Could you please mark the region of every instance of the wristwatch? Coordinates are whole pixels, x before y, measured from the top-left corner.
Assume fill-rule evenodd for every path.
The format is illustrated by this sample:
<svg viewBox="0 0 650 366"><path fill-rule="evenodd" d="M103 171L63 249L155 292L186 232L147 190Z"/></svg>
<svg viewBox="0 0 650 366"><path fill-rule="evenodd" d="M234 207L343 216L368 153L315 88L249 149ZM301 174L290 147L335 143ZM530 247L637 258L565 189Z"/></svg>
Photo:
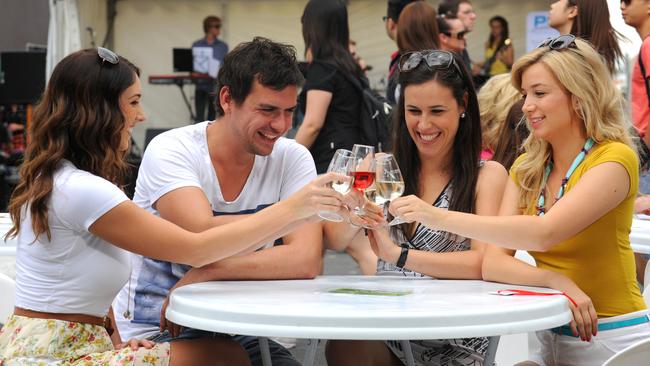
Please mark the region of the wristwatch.
<svg viewBox="0 0 650 366"><path fill-rule="evenodd" d="M409 251L409 247L406 243L402 243L404 244L401 244L401 252L396 264L397 267L402 268L405 266L407 259Z"/></svg>

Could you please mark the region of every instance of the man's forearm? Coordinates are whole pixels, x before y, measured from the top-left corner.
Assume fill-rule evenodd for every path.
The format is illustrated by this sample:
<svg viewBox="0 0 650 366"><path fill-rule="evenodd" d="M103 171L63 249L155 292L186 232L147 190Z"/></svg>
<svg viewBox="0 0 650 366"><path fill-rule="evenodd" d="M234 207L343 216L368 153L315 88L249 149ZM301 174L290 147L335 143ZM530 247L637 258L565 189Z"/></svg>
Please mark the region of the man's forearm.
<svg viewBox="0 0 650 366"><path fill-rule="evenodd" d="M287 245L280 245L272 248L262 250L242 256L228 258L199 268L194 268L187 272L182 281L184 285L191 283L222 280L256 280L279 279L307 279L312 278L320 274L322 270L322 249L320 245L316 248L309 248L309 253L296 253L297 248ZM303 250L308 248L299 248Z"/></svg>
<svg viewBox="0 0 650 366"><path fill-rule="evenodd" d="M276 230L270 231L260 240L251 244L248 248L237 253L236 256L247 255L254 252L258 248L260 244L274 241L279 238L280 238L293 231L297 228L305 224L307 220L301 220L289 225L284 225L284 227L278 227ZM244 215L223 215L215 216L213 221L214 225L210 227L225 225L240 220L249 216L249 214ZM205 228L206 230L210 228Z"/></svg>

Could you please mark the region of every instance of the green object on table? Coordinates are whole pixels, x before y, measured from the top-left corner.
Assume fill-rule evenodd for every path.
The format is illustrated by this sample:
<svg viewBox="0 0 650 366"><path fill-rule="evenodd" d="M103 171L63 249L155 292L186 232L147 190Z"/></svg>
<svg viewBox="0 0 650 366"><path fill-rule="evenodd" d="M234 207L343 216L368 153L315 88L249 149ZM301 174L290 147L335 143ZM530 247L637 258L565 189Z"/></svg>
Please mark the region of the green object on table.
<svg viewBox="0 0 650 366"><path fill-rule="evenodd" d="M360 295L387 296L403 296L413 293L410 290L398 291L374 290L370 289L346 288L338 288L334 289L328 290L329 293L345 294Z"/></svg>

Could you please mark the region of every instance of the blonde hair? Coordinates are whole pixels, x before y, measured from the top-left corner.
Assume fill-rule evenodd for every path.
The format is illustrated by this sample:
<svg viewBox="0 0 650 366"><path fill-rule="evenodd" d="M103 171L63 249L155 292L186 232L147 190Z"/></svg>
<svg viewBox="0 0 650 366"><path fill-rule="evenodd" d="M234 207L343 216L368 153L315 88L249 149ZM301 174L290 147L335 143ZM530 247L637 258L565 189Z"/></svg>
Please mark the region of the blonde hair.
<svg viewBox="0 0 650 366"><path fill-rule="evenodd" d="M499 138L500 132L511 106L521 98L521 92L512 85L510 73L496 75L489 79L480 90L477 96L480 109L481 124L483 144L484 148L495 151Z"/></svg>
<svg viewBox="0 0 650 366"><path fill-rule="evenodd" d="M571 97L572 104L579 119L583 122L587 137L591 137L597 143L608 141L617 141L628 145L636 151L629 133L630 122L624 118L622 96L611 80L611 76L607 67L599 53L586 41L576 38L575 47L559 50L550 50L546 47L539 48L522 57L513 65L512 76L513 85L521 91L522 75L529 67L537 63L543 63ZM519 202L520 208L528 212L534 208L542 183L545 164L551 157L551 146L545 141L537 138L531 133L524 143L525 155L513 169L522 190Z"/></svg>

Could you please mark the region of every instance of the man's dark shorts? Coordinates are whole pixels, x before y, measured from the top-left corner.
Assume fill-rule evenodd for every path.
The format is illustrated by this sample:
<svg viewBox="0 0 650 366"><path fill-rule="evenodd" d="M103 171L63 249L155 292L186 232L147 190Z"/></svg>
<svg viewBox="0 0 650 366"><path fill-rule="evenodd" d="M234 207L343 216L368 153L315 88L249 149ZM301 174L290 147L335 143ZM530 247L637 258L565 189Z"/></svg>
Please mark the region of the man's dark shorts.
<svg viewBox="0 0 650 366"><path fill-rule="evenodd" d="M229 338L239 343L245 350L249 356L252 366L262 366L262 361L258 337L250 336L236 335L232 336L221 333L211 332L188 328L184 328L180 335L176 337L172 337L167 330L149 338L149 340L159 343L166 342L171 342L181 340L188 340L202 338ZM273 366L300 366L301 364L294 358L290 352L279 344L270 339L268 341Z"/></svg>

